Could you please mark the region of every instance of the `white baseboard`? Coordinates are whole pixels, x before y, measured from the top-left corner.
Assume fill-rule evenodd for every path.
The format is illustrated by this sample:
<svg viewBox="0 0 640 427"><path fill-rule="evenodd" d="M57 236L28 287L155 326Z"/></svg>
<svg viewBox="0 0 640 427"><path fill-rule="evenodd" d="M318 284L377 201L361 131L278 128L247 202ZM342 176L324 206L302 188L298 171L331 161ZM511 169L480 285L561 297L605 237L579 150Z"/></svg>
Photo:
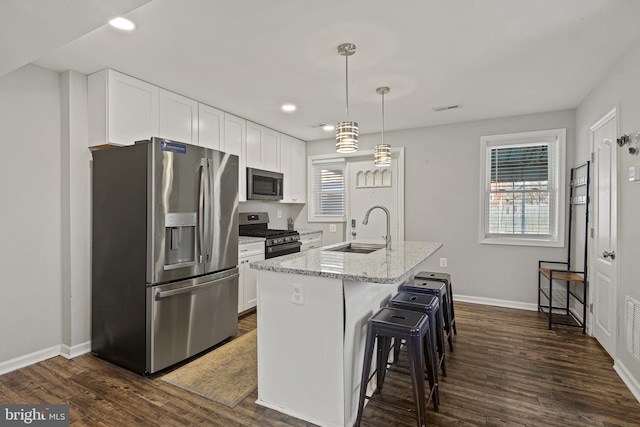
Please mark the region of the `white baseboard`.
<svg viewBox="0 0 640 427"><path fill-rule="evenodd" d="M56 356L60 355L60 344L52 347L44 349L25 355L14 358L0 363L0 375L37 363Z"/></svg>
<svg viewBox="0 0 640 427"><path fill-rule="evenodd" d="M35 364L53 357L60 355L68 359L71 359L86 353L90 352L90 341L70 347L66 345L58 345L54 346L8 360L0 363L0 375L2 375L16 370L25 367Z"/></svg>
<svg viewBox="0 0 640 427"><path fill-rule="evenodd" d="M619 359L614 362L613 367L625 384L629 389L636 399L640 402L640 384L633 376L623 363Z"/></svg>
<svg viewBox="0 0 640 427"><path fill-rule="evenodd" d="M454 301L458 301L486 305L496 306L508 308L512 308L525 310L532 311L538 311L538 307L537 304L526 303L513 301L496 299L490 298L467 296L463 295L458 295L454 294Z"/></svg>
<svg viewBox="0 0 640 427"><path fill-rule="evenodd" d="M66 345L62 344L60 355L68 359L71 359L84 354L90 352L91 344L90 340L84 343L80 344L70 347Z"/></svg>

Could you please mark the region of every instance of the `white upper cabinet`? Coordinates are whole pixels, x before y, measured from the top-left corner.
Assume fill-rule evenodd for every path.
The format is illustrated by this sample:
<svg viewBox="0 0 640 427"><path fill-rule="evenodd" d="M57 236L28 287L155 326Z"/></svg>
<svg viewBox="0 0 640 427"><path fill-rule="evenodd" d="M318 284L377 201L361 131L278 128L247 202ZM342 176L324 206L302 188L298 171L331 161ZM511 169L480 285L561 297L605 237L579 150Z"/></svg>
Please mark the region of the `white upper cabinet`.
<svg viewBox="0 0 640 427"><path fill-rule="evenodd" d="M198 144L198 102L166 90L160 88L159 99L159 132L157 136L168 139L196 145Z"/></svg>
<svg viewBox="0 0 640 427"><path fill-rule="evenodd" d="M200 103L198 107L198 132L199 136L198 140L200 146L217 150L221 150L221 146L224 146L225 128L224 112L204 104Z"/></svg>
<svg viewBox="0 0 640 427"><path fill-rule="evenodd" d="M106 69L88 76L88 112L89 146L92 147L106 144L125 145L132 145L138 140L148 139L159 134L159 88L150 84L109 69Z"/></svg>
<svg viewBox="0 0 640 427"><path fill-rule="evenodd" d="M287 203L306 203L306 168L307 164L306 153L306 143L302 141L283 134L281 134L280 147L280 159L281 171L283 174L284 185L283 198L282 202Z"/></svg>
<svg viewBox="0 0 640 427"><path fill-rule="evenodd" d="M246 120L224 112L224 117L225 137L220 149L231 154L235 154L239 156L239 201L246 201L246 159L244 154L246 153L246 143L247 131Z"/></svg>
<svg viewBox="0 0 640 427"><path fill-rule="evenodd" d="M262 169L271 171L280 172L280 156L279 152L280 140L280 133L260 125L247 121L247 167Z"/></svg>

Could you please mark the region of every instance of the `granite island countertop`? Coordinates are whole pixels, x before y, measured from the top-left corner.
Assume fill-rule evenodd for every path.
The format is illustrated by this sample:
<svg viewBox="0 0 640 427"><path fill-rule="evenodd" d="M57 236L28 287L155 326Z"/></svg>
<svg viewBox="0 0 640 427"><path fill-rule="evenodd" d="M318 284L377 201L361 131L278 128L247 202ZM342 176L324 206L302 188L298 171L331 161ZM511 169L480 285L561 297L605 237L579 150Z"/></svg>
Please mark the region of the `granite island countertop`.
<svg viewBox="0 0 640 427"><path fill-rule="evenodd" d="M254 269L293 274L298 274L364 282L389 284L398 283L408 273L424 261L443 245L439 242L411 241L397 241L392 243L392 249L388 250L384 248L367 254L349 253L330 251L328 249L346 244L347 242L340 243L306 251L251 263L250 267ZM373 241L357 240L363 243L373 243Z"/></svg>

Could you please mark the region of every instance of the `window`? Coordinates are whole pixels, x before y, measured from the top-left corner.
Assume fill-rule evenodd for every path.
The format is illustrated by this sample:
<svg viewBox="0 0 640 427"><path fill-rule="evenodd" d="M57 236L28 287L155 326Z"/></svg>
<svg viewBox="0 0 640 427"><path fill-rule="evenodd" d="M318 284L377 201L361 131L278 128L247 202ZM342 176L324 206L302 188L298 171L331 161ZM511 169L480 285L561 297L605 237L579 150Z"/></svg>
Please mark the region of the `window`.
<svg viewBox="0 0 640 427"><path fill-rule="evenodd" d="M310 161L311 166L310 171L309 206L308 217L309 221L344 221L346 218L346 180L345 176L346 166L346 161L343 159L325 159L321 160L315 159Z"/></svg>
<svg viewBox="0 0 640 427"><path fill-rule="evenodd" d="M559 247L564 245L564 223L565 129L553 130L481 137L482 154L481 177L482 188L481 195L481 243L545 246L555 246Z"/></svg>

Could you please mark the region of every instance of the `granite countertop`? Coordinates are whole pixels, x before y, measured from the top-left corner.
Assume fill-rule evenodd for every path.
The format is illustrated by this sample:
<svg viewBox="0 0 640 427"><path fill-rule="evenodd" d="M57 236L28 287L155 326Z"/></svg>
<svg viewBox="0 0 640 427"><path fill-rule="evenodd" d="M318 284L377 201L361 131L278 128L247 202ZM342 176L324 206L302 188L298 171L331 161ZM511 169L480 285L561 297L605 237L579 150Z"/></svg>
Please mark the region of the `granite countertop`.
<svg viewBox="0 0 640 427"><path fill-rule="evenodd" d="M254 269L271 271L292 274L298 274L364 282L381 283L391 284L400 282L406 275L440 248L443 244L439 242L409 241L397 241L392 243L392 250L381 249L368 254L347 253L325 250L334 247L341 246L347 242L327 246L298 253L251 263L250 267ZM372 241L360 241L356 242L369 243L375 243Z"/></svg>
<svg viewBox="0 0 640 427"><path fill-rule="evenodd" d="M244 244L260 242L265 242L265 238L261 237L240 236L239 236L239 245Z"/></svg>

